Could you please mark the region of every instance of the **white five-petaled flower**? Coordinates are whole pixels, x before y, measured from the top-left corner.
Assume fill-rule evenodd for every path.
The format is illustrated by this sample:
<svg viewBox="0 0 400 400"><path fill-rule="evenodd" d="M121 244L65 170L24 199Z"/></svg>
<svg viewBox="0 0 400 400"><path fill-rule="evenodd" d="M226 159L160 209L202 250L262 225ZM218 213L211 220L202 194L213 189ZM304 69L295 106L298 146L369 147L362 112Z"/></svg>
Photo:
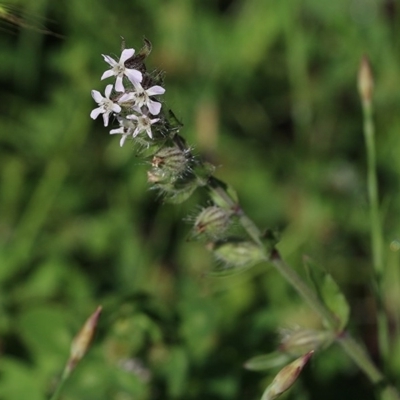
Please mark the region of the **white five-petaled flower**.
<svg viewBox="0 0 400 400"><path fill-rule="evenodd" d="M136 128L134 132L133 133L133 137L135 137L142 132L145 130L150 139L152 136L151 125L159 121L159 118L154 119L150 119L147 115L142 114L138 116L133 114L129 115L125 118L136 121Z"/></svg>
<svg viewBox="0 0 400 400"><path fill-rule="evenodd" d="M110 113L115 112L113 113L118 113L121 111L121 107L117 104L112 101L109 97L110 97L112 91L113 85L106 85L105 94L105 98L97 90L92 90L91 94L94 100L98 103L99 107L92 110L89 116L93 119L95 119L101 114L103 114L104 126L108 126L109 118Z"/></svg>
<svg viewBox="0 0 400 400"><path fill-rule="evenodd" d="M125 68L125 61L132 57L136 51L133 49L124 49L118 62L109 56L103 55L104 60L109 64L112 68L104 72L101 78L101 80L105 79L112 76L116 76L115 90L119 92L124 92L123 80L123 76L126 75L130 81L134 84L139 84L142 80L142 73L135 69Z"/></svg>
<svg viewBox="0 0 400 400"><path fill-rule="evenodd" d="M120 128L111 130L109 134L121 134L122 136L120 142L120 146L122 147L129 136L134 136L135 130L137 128L137 124L135 121L129 120L125 118L119 118Z"/></svg>
<svg viewBox="0 0 400 400"><path fill-rule="evenodd" d="M152 115L158 115L160 111L161 107L161 103L151 100L150 96L156 95L160 95L165 93L165 89L157 85L153 86L146 90L142 87L140 83L135 85L135 91L123 94L119 100L119 102L125 102L134 100L135 106L139 108L146 106Z"/></svg>

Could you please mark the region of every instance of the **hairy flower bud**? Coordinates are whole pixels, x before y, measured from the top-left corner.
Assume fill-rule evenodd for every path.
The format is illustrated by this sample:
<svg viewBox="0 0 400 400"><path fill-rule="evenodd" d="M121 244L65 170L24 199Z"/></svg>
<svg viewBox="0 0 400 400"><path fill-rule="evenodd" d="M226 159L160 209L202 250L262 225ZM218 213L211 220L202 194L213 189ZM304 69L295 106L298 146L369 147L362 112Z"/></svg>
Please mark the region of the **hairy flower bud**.
<svg viewBox="0 0 400 400"><path fill-rule="evenodd" d="M220 237L224 234L230 225L231 221L232 212L217 206L211 206L202 210L196 218L193 229L193 237L205 236L211 238L216 239Z"/></svg>
<svg viewBox="0 0 400 400"><path fill-rule="evenodd" d="M253 242L237 238L229 238L225 240L208 244L209 249L212 250L217 259L222 262L231 267L241 267L253 265L261 261L266 259L262 248Z"/></svg>
<svg viewBox="0 0 400 400"><path fill-rule="evenodd" d="M293 330L285 329L280 332L282 337L281 340L280 350L291 354L295 356L298 356L312 350L316 350L322 346L323 347L331 343L334 338L334 333L327 331L321 331L309 329L295 329Z"/></svg>
<svg viewBox="0 0 400 400"><path fill-rule="evenodd" d="M188 166L188 159L185 151L181 150L177 145L172 147L166 147L162 148L153 156L152 163L153 168L162 170L168 175L172 177L178 177L182 175L186 170Z"/></svg>
<svg viewBox="0 0 400 400"><path fill-rule="evenodd" d="M273 400L277 398L294 384L302 370L312 355L314 351L310 351L283 368L279 372L264 393L261 400Z"/></svg>

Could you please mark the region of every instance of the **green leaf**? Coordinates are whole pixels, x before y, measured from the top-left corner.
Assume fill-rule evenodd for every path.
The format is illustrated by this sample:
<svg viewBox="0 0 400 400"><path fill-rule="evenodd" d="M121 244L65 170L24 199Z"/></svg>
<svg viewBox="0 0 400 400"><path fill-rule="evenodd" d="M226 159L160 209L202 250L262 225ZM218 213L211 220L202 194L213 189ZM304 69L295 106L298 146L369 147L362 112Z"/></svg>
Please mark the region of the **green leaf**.
<svg viewBox="0 0 400 400"><path fill-rule="evenodd" d="M4 399L20 399L41 400L45 400L45 386L42 378L38 375L36 370L12 358L2 356L0 368L1 376L2 374L0 393L0 397Z"/></svg>
<svg viewBox="0 0 400 400"><path fill-rule="evenodd" d="M188 369L189 365L186 353L184 351L181 347L176 346L171 349L170 356L168 362L168 367L166 371L167 373L168 390L170 398L178 398L182 396L187 385L187 381Z"/></svg>
<svg viewBox="0 0 400 400"><path fill-rule="evenodd" d="M338 327L340 331L344 329L348 323L350 312L350 308L348 303L344 295L330 274L326 274L324 282L321 290L324 302L329 309L338 317L339 324Z"/></svg>
<svg viewBox="0 0 400 400"><path fill-rule="evenodd" d="M333 314L337 317L338 323L335 328L340 331L344 329L348 322L350 311L349 305L344 295L337 284L334 280L331 275L318 266L308 257L304 257L304 264L310 280L319 298Z"/></svg>

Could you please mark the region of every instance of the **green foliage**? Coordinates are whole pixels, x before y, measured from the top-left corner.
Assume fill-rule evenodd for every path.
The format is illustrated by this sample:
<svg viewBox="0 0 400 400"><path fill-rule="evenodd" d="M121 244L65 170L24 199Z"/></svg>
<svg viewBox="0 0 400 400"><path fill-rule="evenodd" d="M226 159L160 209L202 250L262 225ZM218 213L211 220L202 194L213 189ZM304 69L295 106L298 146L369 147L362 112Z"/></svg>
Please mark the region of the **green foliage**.
<svg viewBox="0 0 400 400"><path fill-rule="evenodd" d="M318 330L319 322L276 272L261 265L240 275L220 280L207 276L214 262L201 243L186 241L191 227L182 220L198 212L198 203L206 207L201 189L180 206L165 204L146 183L147 163L136 157L129 142L121 149L117 138L108 135L100 120L92 121L88 115L95 106L89 91L105 87L100 77L106 66L100 54L119 54L122 35L128 47L140 48L145 35L154 45L148 60L148 68L166 70L164 100L177 116L176 127L198 153L217 166L216 176L232 185L231 195L261 227L283 230L278 250L300 269L302 254L309 254L336 279L325 278L330 307L340 319L342 328L347 322L348 308L337 288L343 290L353 310L351 328L359 332L372 354L377 335L370 283L371 268L362 117L356 90L356 73L361 54L368 52L376 75L377 162L382 196L385 249L391 279L384 280L390 319L396 333L399 325L399 250L394 244L399 232L400 114L397 107L400 102L398 64L399 10L390 2L234 0L209 1L157 0L72 1L28 0L8 2L9 10L29 22L23 25L0 19L1 64L0 173L0 398L42 400L52 393L66 361L73 336L98 304L105 306L94 345L65 388L65 399L228 399L259 398L264 388L259 376L242 369L243 362L258 354L273 352L277 348L276 326L299 325ZM344 356L333 351L316 355L306 376L303 398L350 399L361 393L364 400L372 399L372 393ZM389 359L388 375L399 385L399 341Z"/></svg>
<svg viewBox="0 0 400 400"><path fill-rule="evenodd" d="M343 293L330 274L323 270L318 266L316 266L308 257L304 257L304 262L311 281L319 298L335 316L337 320L337 326L330 327L340 332L345 328L348 322L350 313L350 307ZM324 321L325 325L329 325L329 321Z"/></svg>

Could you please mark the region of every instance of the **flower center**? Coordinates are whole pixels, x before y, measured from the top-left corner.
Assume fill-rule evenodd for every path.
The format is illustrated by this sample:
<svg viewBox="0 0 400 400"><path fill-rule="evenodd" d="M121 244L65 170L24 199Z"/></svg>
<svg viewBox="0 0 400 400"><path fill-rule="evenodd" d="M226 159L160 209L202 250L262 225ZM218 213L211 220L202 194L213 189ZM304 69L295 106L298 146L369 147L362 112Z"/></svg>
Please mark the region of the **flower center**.
<svg viewBox="0 0 400 400"><path fill-rule="evenodd" d="M114 73L118 76L123 76L125 68L124 65L118 64L113 67L113 69Z"/></svg>

